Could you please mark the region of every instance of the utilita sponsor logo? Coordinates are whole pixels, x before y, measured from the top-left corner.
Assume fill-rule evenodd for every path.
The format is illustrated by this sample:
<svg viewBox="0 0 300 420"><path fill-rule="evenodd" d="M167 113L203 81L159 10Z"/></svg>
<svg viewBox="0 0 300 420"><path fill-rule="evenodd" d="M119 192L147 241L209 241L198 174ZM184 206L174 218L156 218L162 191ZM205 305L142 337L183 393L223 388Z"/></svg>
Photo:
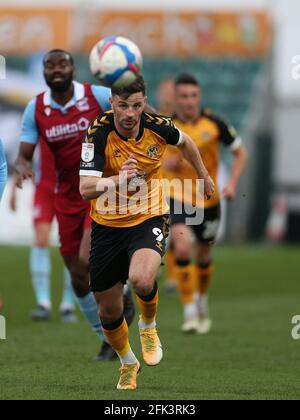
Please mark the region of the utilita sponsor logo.
<svg viewBox="0 0 300 420"><path fill-rule="evenodd" d="M79 120L77 124L76 123L72 124L66 124L55 126L47 130L46 131L46 135L48 139L53 141L78 134L80 132L86 132L90 124L89 120L83 118Z"/></svg>

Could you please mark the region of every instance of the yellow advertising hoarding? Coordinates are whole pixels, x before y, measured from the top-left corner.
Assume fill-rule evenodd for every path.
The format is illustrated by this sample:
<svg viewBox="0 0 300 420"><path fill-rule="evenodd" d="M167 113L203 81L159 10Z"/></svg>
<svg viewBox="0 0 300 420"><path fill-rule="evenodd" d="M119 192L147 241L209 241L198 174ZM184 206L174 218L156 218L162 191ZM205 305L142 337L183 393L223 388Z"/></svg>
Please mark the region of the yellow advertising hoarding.
<svg viewBox="0 0 300 420"><path fill-rule="evenodd" d="M38 9L0 8L0 53L24 54L56 47L88 52L95 43L103 37L115 35L123 35L137 42L145 55L211 56L216 55L231 55L256 56L263 55L269 50L271 43L271 25L267 15L260 12L227 13L198 11L192 12L173 12L151 11L147 12L109 11L100 12L90 9L82 10L79 28L74 23L78 17L74 10L62 9L57 10L42 8Z"/></svg>

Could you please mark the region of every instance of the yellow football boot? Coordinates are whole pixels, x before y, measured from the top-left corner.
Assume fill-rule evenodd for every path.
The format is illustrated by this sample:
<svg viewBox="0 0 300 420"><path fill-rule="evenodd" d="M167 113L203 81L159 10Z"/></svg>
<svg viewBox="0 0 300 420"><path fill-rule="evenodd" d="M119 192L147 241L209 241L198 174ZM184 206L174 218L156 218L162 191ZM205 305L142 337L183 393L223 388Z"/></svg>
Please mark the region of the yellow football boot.
<svg viewBox="0 0 300 420"><path fill-rule="evenodd" d="M118 390L136 390L137 388L137 377L140 373L141 371L141 367L139 362L135 364L124 364L120 369L120 379L118 384L117 387Z"/></svg>
<svg viewBox="0 0 300 420"><path fill-rule="evenodd" d="M143 357L145 362L148 366L154 366L158 365L161 361L163 357L163 351L161 343L157 333L156 327L152 329L140 329L140 336L142 348Z"/></svg>

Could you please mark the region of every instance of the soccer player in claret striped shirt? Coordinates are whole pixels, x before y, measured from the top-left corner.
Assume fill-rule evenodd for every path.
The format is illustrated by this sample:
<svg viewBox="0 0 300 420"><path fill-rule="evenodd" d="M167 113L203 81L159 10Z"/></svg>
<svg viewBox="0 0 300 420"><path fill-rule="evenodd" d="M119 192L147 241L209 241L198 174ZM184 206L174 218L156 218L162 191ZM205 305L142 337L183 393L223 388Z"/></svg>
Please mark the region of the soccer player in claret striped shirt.
<svg viewBox="0 0 300 420"><path fill-rule="evenodd" d="M156 366L162 361L163 351L156 327L156 318L158 303L158 291L156 279L165 251L168 232L168 206L164 196L163 188L159 188L156 182L162 180L161 168L163 156L168 144L180 147L186 157L194 167L200 179L204 180L205 195L210 198L214 191L214 185L203 163L199 152L191 138L176 128L170 119L144 113L147 99L144 79L140 76L133 84L123 89L113 88L111 101L113 111L105 114L93 122L83 143L82 154L80 190L84 199L92 201L92 247L90 263L91 281L91 288L96 298L105 336L119 356L122 365L118 390L134 390L137 386L136 381L140 368L140 364L132 350L129 341L128 327L123 315L123 286L128 278L137 295L137 299L141 314L139 324L141 342L144 361L148 366ZM142 190L139 211L133 211L132 199L136 190ZM102 195L108 198L109 206L102 199ZM151 201L156 202L156 206L149 205Z"/></svg>

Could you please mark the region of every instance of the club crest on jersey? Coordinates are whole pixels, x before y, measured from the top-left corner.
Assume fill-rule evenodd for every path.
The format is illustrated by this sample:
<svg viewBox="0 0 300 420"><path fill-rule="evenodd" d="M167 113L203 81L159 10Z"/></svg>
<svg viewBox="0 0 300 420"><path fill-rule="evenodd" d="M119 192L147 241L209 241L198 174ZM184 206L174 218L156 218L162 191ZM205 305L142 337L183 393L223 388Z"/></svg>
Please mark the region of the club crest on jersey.
<svg viewBox="0 0 300 420"><path fill-rule="evenodd" d="M81 112L89 111L90 109L89 103L88 102L88 98L85 98L81 100L77 103L77 109Z"/></svg>
<svg viewBox="0 0 300 420"><path fill-rule="evenodd" d="M87 143L82 145L82 156L81 154L82 160L83 162L88 163L92 162L94 158L94 144Z"/></svg>
<svg viewBox="0 0 300 420"><path fill-rule="evenodd" d="M147 151L147 155L152 159L156 158L158 154L158 148L154 145L152 145L152 147L151 145Z"/></svg>

